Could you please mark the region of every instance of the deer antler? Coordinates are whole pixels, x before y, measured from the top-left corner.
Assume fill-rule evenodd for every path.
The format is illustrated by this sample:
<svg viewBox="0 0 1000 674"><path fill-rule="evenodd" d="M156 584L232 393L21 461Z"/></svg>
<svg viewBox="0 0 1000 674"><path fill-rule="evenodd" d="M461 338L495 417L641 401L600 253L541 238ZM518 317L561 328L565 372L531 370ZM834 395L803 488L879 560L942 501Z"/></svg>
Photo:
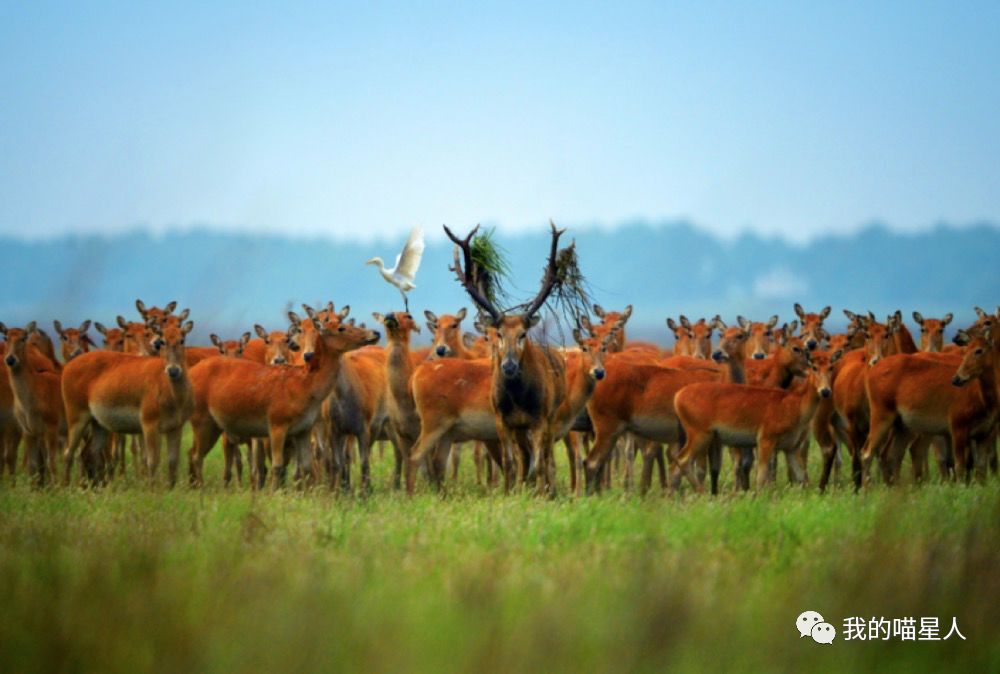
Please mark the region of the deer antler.
<svg viewBox="0 0 1000 674"><path fill-rule="evenodd" d="M538 293L528 306L524 313L525 318L531 318L545 302L555 286L557 279L557 266L556 262L558 241L560 236L565 232L565 228L559 231L550 219L551 235L551 244L549 257L547 266L542 279L541 287Z"/></svg>
<svg viewBox="0 0 1000 674"><path fill-rule="evenodd" d="M485 313L489 314L495 323L499 322L503 313L495 307L485 296L479 288L475 278L477 276L475 264L472 258L470 243L473 237L477 233L479 226L474 227L464 239L458 239L445 224L444 231L455 245L454 252L454 262L450 269L455 272L459 281L473 300ZM458 256L461 249L462 259Z"/></svg>

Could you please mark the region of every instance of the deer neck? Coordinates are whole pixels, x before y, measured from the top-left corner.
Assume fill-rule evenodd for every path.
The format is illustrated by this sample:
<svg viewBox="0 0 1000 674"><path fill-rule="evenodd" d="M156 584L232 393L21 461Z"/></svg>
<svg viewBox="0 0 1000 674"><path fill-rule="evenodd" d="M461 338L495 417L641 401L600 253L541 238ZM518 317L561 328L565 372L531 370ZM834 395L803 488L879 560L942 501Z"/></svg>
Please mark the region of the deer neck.
<svg viewBox="0 0 1000 674"><path fill-rule="evenodd" d="M728 368L728 382L736 384L746 384L745 361L741 348L736 355L731 356L726 363Z"/></svg>
<svg viewBox="0 0 1000 674"><path fill-rule="evenodd" d="M310 396L315 400L321 401L327 397L334 388L341 365L341 358L345 352L340 350L330 348L321 336L316 345L315 357L318 361L314 368L307 370L306 378L309 383Z"/></svg>
<svg viewBox="0 0 1000 674"><path fill-rule="evenodd" d="M906 354L916 353L918 350L910 332L906 326L900 323L896 332L893 338L896 348L897 353Z"/></svg>
<svg viewBox="0 0 1000 674"><path fill-rule="evenodd" d="M592 396L597 383L590 373L590 364L581 351L579 355L579 366L574 380L570 382L566 394L567 404L574 413L582 410Z"/></svg>
<svg viewBox="0 0 1000 674"><path fill-rule="evenodd" d="M34 372L27 360L27 354L25 353L23 359L21 359L15 369L5 366L10 374L11 388L15 398L22 408L30 409L35 407L36 398L35 389L35 380L38 374Z"/></svg>
<svg viewBox="0 0 1000 674"><path fill-rule="evenodd" d="M409 334L404 338L391 338L386 361L387 378L391 394L398 401L411 400L410 381L415 368L411 361L411 354L409 344Z"/></svg>
<svg viewBox="0 0 1000 674"><path fill-rule="evenodd" d="M811 376L802 382L799 389L793 393L793 399L797 403L800 421L804 423L809 421L815 413L821 400L815 382Z"/></svg>

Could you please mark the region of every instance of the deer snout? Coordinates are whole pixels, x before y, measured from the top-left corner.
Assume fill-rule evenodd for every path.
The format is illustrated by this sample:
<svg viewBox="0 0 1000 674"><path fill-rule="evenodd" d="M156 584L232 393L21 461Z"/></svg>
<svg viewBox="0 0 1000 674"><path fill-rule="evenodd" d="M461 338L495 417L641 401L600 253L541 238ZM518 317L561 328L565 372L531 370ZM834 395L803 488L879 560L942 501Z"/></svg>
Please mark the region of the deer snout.
<svg viewBox="0 0 1000 674"><path fill-rule="evenodd" d="M818 345L818 342L815 338L811 337L805 342L807 349L811 351L816 349Z"/></svg>
<svg viewBox="0 0 1000 674"><path fill-rule="evenodd" d="M508 377L513 377L517 375L519 370L518 362L510 359L506 359L502 362L501 369L504 375Z"/></svg>
<svg viewBox="0 0 1000 674"><path fill-rule="evenodd" d="M306 362L310 362L314 356L314 352L310 351L308 352L304 352L303 355L303 360Z"/></svg>
<svg viewBox="0 0 1000 674"><path fill-rule="evenodd" d="M8 367L14 367L17 363L17 357L12 354L6 357L4 361Z"/></svg>
<svg viewBox="0 0 1000 674"><path fill-rule="evenodd" d="M281 365L286 364L286 360L283 356L279 356L272 359L271 363L277 365Z"/></svg>
<svg viewBox="0 0 1000 674"><path fill-rule="evenodd" d="M444 345L440 345L436 348L435 352L438 357L444 357L448 355L448 347Z"/></svg>
<svg viewBox="0 0 1000 674"><path fill-rule="evenodd" d="M728 357L724 351L720 350L715 350L712 354L712 359L717 362L721 363L727 361Z"/></svg>
<svg viewBox="0 0 1000 674"><path fill-rule="evenodd" d="M182 371L180 367L176 365L171 365L166 368L166 372L168 376L171 380L177 380L181 375Z"/></svg>
<svg viewBox="0 0 1000 674"><path fill-rule="evenodd" d="M595 380L602 380L605 376L605 369L602 367L592 369Z"/></svg>
<svg viewBox="0 0 1000 674"><path fill-rule="evenodd" d="M766 354L765 353L760 351L757 351L752 354L753 359L758 360L762 360L766 358Z"/></svg>
<svg viewBox="0 0 1000 674"><path fill-rule="evenodd" d="M869 361L869 366L873 366L878 363L878 361L881 359L877 356L873 356Z"/></svg>
<svg viewBox="0 0 1000 674"><path fill-rule="evenodd" d="M968 381L959 375L960 374L955 374L952 379L951 382L954 386L958 387L962 387Z"/></svg>
<svg viewBox="0 0 1000 674"><path fill-rule="evenodd" d="M828 387L824 387L819 390L819 395L823 398L828 398L831 396L832 392L830 388Z"/></svg>

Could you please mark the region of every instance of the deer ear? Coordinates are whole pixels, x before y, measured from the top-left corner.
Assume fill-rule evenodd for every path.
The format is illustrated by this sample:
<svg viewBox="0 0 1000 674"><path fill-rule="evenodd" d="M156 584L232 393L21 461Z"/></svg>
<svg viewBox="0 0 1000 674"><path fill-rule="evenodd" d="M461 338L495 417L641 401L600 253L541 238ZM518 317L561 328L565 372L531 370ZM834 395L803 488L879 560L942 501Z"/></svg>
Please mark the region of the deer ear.
<svg viewBox="0 0 1000 674"><path fill-rule="evenodd" d="M210 342L221 350L222 348L222 343L220 339L217 334L211 332L210 337Z"/></svg>
<svg viewBox="0 0 1000 674"><path fill-rule="evenodd" d="M424 315L428 322L428 326L432 331L436 328L430 326L437 323L437 316L433 312L429 310L425 310Z"/></svg>
<svg viewBox="0 0 1000 674"><path fill-rule="evenodd" d="M779 316L777 315L772 315L769 320L767 324L767 328L773 329L776 324L777 326L777 324L779 320Z"/></svg>
<svg viewBox="0 0 1000 674"><path fill-rule="evenodd" d="M31 321L25 328L25 332L29 334L33 333L37 330L37 325L36 321Z"/></svg>
<svg viewBox="0 0 1000 674"><path fill-rule="evenodd" d="M633 306L631 304L627 305L622 313L622 318L623 322L628 320L632 314L633 310Z"/></svg>
<svg viewBox="0 0 1000 674"><path fill-rule="evenodd" d="M798 303L794 303L794 310L796 314L800 319L804 319L805 313L803 307Z"/></svg>
<svg viewBox="0 0 1000 674"><path fill-rule="evenodd" d="M979 318L982 319L986 317L987 315L985 311L981 308L979 306L975 306L977 307L974 307L976 313Z"/></svg>
<svg viewBox="0 0 1000 674"><path fill-rule="evenodd" d="M177 305L177 301L171 301L166 305L164 309L166 313L171 313L173 312Z"/></svg>
<svg viewBox="0 0 1000 674"><path fill-rule="evenodd" d="M924 321L923 317L921 313L917 311L913 311L912 314L914 321L919 325L923 325Z"/></svg>
<svg viewBox="0 0 1000 674"><path fill-rule="evenodd" d="M190 313L190 309L189 308L185 308L179 315L178 313L178 320L182 322L186 320L188 317Z"/></svg>
<svg viewBox="0 0 1000 674"><path fill-rule="evenodd" d="M670 330L675 332L678 330L678 326L672 317L668 317L666 320L667 325Z"/></svg>
<svg viewBox="0 0 1000 674"><path fill-rule="evenodd" d="M477 337L472 333L467 332L462 334L462 338L463 344L466 349L470 349L475 345Z"/></svg>
<svg viewBox="0 0 1000 674"><path fill-rule="evenodd" d="M120 328L125 329L127 329L128 325L127 321L125 320L123 316L119 315L117 317L117 322Z"/></svg>
<svg viewBox="0 0 1000 674"><path fill-rule="evenodd" d="M750 323L741 315L737 315L737 322L741 328L743 328L745 331L749 329Z"/></svg>
<svg viewBox="0 0 1000 674"><path fill-rule="evenodd" d="M458 321L463 321L467 314L467 309L463 306L456 314L455 316Z"/></svg>
<svg viewBox="0 0 1000 674"><path fill-rule="evenodd" d="M147 310L144 304L140 299L136 299L135 305L139 313L145 318Z"/></svg>
<svg viewBox="0 0 1000 674"><path fill-rule="evenodd" d="M191 332L194 326L192 321L188 321L182 326L181 330L182 334L186 335Z"/></svg>
<svg viewBox="0 0 1000 674"><path fill-rule="evenodd" d="M843 349L839 349L832 354L830 361L831 365L835 363L842 357L844 352Z"/></svg>
<svg viewBox="0 0 1000 674"><path fill-rule="evenodd" d="M91 320L87 319L80 325L79 330L80 333L86 333L89 329L91 325Z"/></svg>
<svg viewBox="0 0 1000 674"><path fill-rule="evenodd" d="M290 322L294 327L300 327L302 320L294 311L288 311L287 316Z"/></svg>
<svg viewBox="0 0 1000 674"><path fill-rule="evenodd" d="M63 330L61 323L58 319L53 321L53 326L56 332L61 336L62 336L64 331Z"/></svg>
<svg viewBox="0 0 1000 674"><path fill-rule="evenodd" d="M537 314L534 314L528 317L526 322L529 329L533 328L539 324L541 320L541 316Z"/></svg>
<svg viewBox="0 0 1000 674"><path fill-rule="evenodd" d="M967 345L971 338L970 334L964 329L960 329L956 334L953 339L953 341L956 345L963 346Z"/></svg>
<svg viewBox="0 0 1000 674"><path fill-rule="evenodd" d="M268 337L266 330L260 324L254 324L254 330L259 337L263 339L266 344Z"/></svg>
<svg viewBox="0 0 1000 674"><path fill-rule="evenodd" d="M820 313L820 318L825 320L830 314L831 312L831 306L827 305Z"/></svg>
<svg viewBox="0 0 1000 674"><path fill-rule="evenodd" d="M95 322L95 329L101 334L105 336L107 336L107 329L103 324L99 322Z"/></svg>
<svg viewBox="0 0 1000 674"><path fill-rule="evenodd" d="M248 331L247 331L242 334L241 338L241 342L242 346L244 346L249 342L252 337L252 334Z"/></svg>
<svg viewBox="0 0 1000 674"><path fill-rule="evenodd" d="M953 314L949 312L943 317L941 321L942 327L949 325L953 318Z"/></svg>
<svg viewBox="0 0 1000 674"><path fill-rule="evenodd" d="M844 314L849 320L853 321L857 319L857 315L853 312L847 309L843 309Z"/></svg>
<svg viewBox="0 0 1000 674"><path fill-rule="evenodd" d="M593 306L594 314L603 319L605 316L605 311L600 305L595 303Z"/></svg>
<svg viewBox="0 0 1000 674"><path fill-rule="evenodd" d="M384 325L385 323L385 316L379 312L372 312L372 315L375 320L379 323Z"/></svg>
<svg viewBox="0 0 1000 674"><path fill-rule="evenodd" d="M690 330L691 326L689 319L684 315L680 315L679 318L680 324L685 328Z"/></svg>
<svg viewBox="0 0 1000 674"><path fill-rule="evenodd" d="M337 315L340 320L345 319L349 315L350 311L350 305L345 305L338 313Z"/></svg>
<svg viewBox="0 0 1000 674"><path fill-rule="evenodd" d="M580 329L575 327L572 332L573 337L577 344L582 345L584 341L584 339Z"/></svg>
<svg viewBox="0 0 1000 674"><path fill-rule="evenodd" d="M477 319L473 324L474 329L481 334L486 334L487 328L485 323L481 319ZM427 325L430 327L430 324Z"/></svg>

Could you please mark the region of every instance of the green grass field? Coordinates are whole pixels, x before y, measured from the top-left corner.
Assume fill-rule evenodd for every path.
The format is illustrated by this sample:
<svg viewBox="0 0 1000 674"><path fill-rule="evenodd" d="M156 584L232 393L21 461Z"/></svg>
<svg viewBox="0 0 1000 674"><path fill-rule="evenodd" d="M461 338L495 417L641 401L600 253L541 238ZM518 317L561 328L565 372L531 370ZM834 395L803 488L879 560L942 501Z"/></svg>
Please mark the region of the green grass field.
<svg viewBox="0 0 1000 674"><path fill-rule="evenodd" d="M172 492L122 482L94 492L76 488L31 492L24 479L0 489L0 672L72 672L469 671L884 671L1000 670L1000 501L995 477L983 485L876 486L857 496L844 483L826 495L781 486L757 495L687 496L638 498L617 488L596 498L508 496L475 487L471 459L464 459L460 481L443 497L423 490L412 499L389 490L390 453L376 463L375 495L367 499L316 492L267 494L222 489L219 451L209 456L203 493L181 487ZM944 633L955 616L967 641L843 641L842 622L846 617L939 617ZM817 610L841 632L831 646L799 638L794 619L804 610Z"/></svg>

